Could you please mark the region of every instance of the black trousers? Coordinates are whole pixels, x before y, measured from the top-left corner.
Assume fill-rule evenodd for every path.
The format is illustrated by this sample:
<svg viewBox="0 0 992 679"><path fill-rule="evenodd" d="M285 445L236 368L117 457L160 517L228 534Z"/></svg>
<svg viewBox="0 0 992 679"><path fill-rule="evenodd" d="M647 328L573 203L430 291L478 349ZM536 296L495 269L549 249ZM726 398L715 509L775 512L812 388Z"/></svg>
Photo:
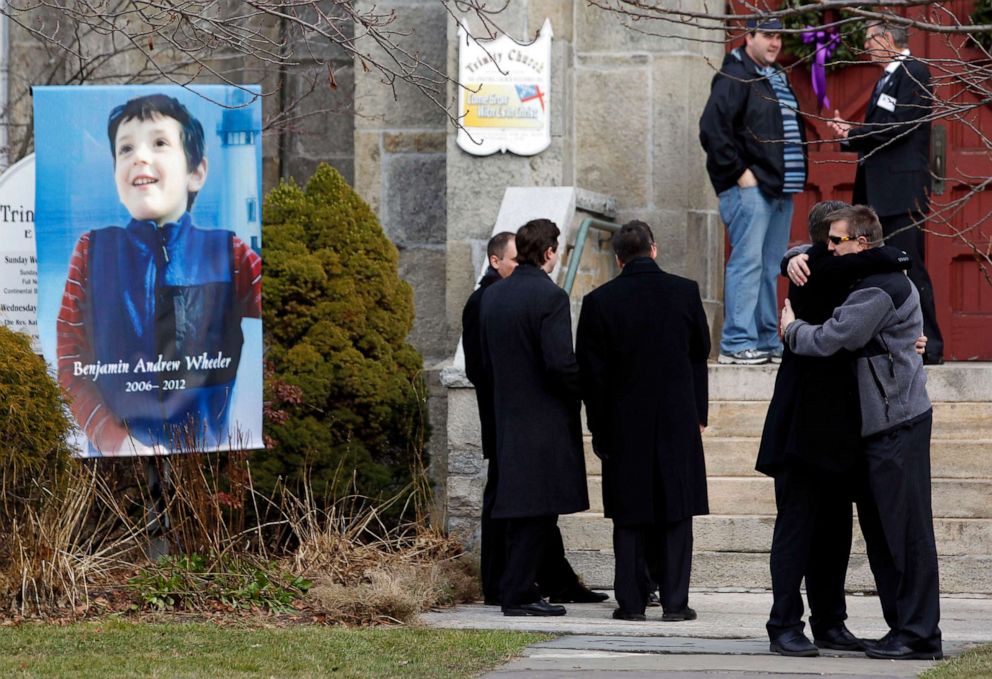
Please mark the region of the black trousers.
<svg viewBox="0 0 992 679"><path fill-rule="evenodd" d="M905 642L928 650L940 648L938 563L933 528L931 497L930 446L932 416L929 412L923 419L913 424L866 440L866 464L863 487L858 499L859 522L865 538L869 562L875 581L884 617L892 633Z"/></svg>
<svg viewBox="0 0 992 679"><path fill-rule="evenodd" d="M830 473L797 464L790 464L775 477L776 507L777 511L770 556L773 603L766 628L770 638L774 640L788 630L803 630L803 603L800 587L804 577L810 610L810 624L814 637L831 628L840 625L846 619L845 582L852 542L852 508L851 475Z"/></svg>
<svg viewBox="0 0 992 679"><path fill-rule="evenodd" d="M692 555L692 517L674 522L632 526L621 526L614 524L613 537L615 560L614 592L619 607L626 612L643 614L653 581L657 582L662 605L665 611L674 612L687 608Z"/></svg>
<svg viewBox="0 0 992 679"><path fill-rule="evenodd" d="M886 244L901 248L910 258L913 264L907 273L919 292L923 319L923 330L928 339L925 355L933 361L943 356L943 339L937 322L932 282L925 266L925 234L921 227L908 227L914 223L923 221L925 215L916 212L880 218Z"/></svg>
<svg viewBox="0 0 992 679"><path fill-rule="evenodd" d="M484 490L480 531L480 567L484 599L491 602L500 601L500 583L506 559L506 520L492 519L492 511L495 504L498 473L495 457L489 457L488 462L488 476Z"/></svg>
<svg viewBox="0 0 992 679"><path fill-rule="evenodd" d="M536 582L539 573L550 553L549 544L552 540L552 535L557 532L557 515L550 516L516 518L506 519L506 560L500 583L500 602L503 607L532 603L542 598Z"/></svg>
<svg viewBox="0 0 992 679"><path fill-rule="evenodd" d="M481 575L484 598L488 601L500 601L501 583L507 557L507 519L493 519L492 512L495 502L499 471L495 458L488 459L488 476L483 495L480 544ZM539 563L536 579L541 595L548 596L564 592L578 584L578 577L567 560L560 530L556 522L547 533L543 557Z"/></svg>

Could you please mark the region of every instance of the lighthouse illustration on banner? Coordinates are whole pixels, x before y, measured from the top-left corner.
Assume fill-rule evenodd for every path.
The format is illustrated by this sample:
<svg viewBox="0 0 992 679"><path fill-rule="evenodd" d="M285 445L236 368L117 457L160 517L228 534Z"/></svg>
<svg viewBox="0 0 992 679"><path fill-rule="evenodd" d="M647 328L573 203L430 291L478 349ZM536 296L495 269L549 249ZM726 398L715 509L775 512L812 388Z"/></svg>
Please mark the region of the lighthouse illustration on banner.
<svg viewBox="0 0 992 679"><path fill-rule="evenodd" d="M224 165L224 189L222 193L218 226L232 229L256 251L260 252L259 234L261 230L261 211L257 157L257 148L261 131L260 121L256 122L253 114L256 109L249 106L259 95L249 91L234 89L229 92L226 98L227 109L223 111L217 130L220 139Z"/></svg>

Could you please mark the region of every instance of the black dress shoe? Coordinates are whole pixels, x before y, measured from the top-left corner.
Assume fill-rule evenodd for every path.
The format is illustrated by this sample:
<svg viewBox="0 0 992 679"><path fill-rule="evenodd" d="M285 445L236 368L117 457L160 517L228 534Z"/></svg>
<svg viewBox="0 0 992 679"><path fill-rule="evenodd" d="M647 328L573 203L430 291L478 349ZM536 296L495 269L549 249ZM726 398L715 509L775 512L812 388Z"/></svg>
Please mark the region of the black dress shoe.
<svg viewBox="0 0 992 679"><path fill-rule="evenodd" d="M657 592L651 592L648 596L646 604L647 607L660 607L661 605L659 596Z"/></svg>
<svg viewBox="0 0 992 679"><path fill-rule="evenodd" d="M697 612L688 606L680 611L668 612L670 611L665 611L662 616L662 621L670 622L679 621L689 621L697 618Z"/></svg>
<svg viewBox="0 0 992 679"><path fill-rule="evenodd" d="M499 599L493 598L485 598L484 601L484 605L491 606L496 606L500 605L500 603Z"/></svg>
<svg viewBox="0 0 992 679"><path fill-rule="evenodd" d="M861 651L865 650L865 645L847 629L842 622L840 625L818 632L813 633L815 645L820 648L848 651Z"/></svg>
<svg viewBox="0 0 992 679"><path fill-rule="evenodd" d="M890 630L884 636L879 639L869 639L865 638L861 639L863 646L867 649L868 647L875 646L879 645L880 643L884 643L894 636L894 632Z"/></svg>
<svg viewBox="0 0 992 679"><path fill-rule="evenodd" d="M637 613L625 611L620 608L618 608L613 611L612 617L617 620L636 621L645 621L646 617L644 613Z"/></svg>
<svg viewBox="0 0 992 679"><path fill-rule="evenodd" d="M797 630L789 630L784 632L777 637L772 639L770 645L770 651L784 656L799 657L813 657L819 655L819 651L801 631Z"/></svg>
<svg viewBox="0 0 992 679"><path fill-rule="evenodd" d="M599 603L608 600L610 596L604 593L591 590L580 583L557 593L551 595L548 600L552 603Z"/></svg>
<svg viewBox="0 0 992 679"><path fill-rule="evenodd" d="M503 606L502 609L504 616L561 616L566 614L566 610L563 606L553 605L546 602L542 599L535 602L510 606Z"/></svg>
<svg viewBox="0 0 992 679"><path fill-rule="evenodd" d="M878 659L901 660L939 660L943 658L942 648L939 642L935 644L929 641L911 642L905 642L897 636L880 639L877 643L865 643L865 652L868 657Z"/></svg>

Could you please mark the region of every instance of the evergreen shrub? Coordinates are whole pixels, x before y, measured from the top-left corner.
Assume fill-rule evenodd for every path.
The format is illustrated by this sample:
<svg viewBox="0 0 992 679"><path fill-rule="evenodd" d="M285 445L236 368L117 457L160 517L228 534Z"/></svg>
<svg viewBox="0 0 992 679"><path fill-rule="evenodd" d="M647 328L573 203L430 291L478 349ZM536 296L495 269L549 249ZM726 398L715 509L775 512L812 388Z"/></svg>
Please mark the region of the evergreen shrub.
<svg viewBox="0 0 992 679"><path fill-rule="evenodd" d="M293 183L283 183L267 195L264 212L264 261L263 316L266 332L266 435L270 448L255 455L252 464L255 487L266 492L282 477L294 488L308 476L315 494L327 498L353 487L370 498L395 494L411 481L411 469L422 461L425 439L425 390L422 379L422 357L406 340L414 321L412 289L397 273L398 252L384 233L373 211L332 167L321 164L303 189Z"/></svg>
<svg viewBox="0 0 992 679"><path fill-rule="evenodd" d="M62 466L70 456L68 439L73 429L58 385L48 372L46 362L32 350L29 337L0 325L0 467L9 480L9 474L26 479L36 474L51 463Z"/></svg>

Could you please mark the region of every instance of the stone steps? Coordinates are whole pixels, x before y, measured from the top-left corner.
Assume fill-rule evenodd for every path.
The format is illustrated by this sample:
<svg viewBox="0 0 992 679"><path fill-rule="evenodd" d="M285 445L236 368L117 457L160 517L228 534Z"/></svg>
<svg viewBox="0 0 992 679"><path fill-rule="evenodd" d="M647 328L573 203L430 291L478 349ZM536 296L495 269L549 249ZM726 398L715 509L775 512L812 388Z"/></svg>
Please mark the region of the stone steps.
<svg viewBox="0 0 992 679"><path fill-rule="evenodd" d="M777 366L742 367L710 364L710 425L704 435L711 515L696 518L693 587L763 589L769 588L768 560L775 510L772 480L753 470L763 423L774 384ZM992 364L956 364L928 368L928 391L934 404L934 426L931 450L935 528L940 559L942 592L992 593ZM446 510L449 530L472 544L476 538L485 476L474 391L461 387L448 390ZM611 523L602 516L600 461L593 455L588 434L584 443L592 511L559 519L571 560L590 584L612 586L613 570ZM870 591L874 588L864 555L864 543L856 529L848 586L853 590Z"/></svg>
<svg viewBox="0 0 992 679"><path fill-rule="evenodd" d="M769 589L768 556L774 522L775 507L772 480L754 471L753 467L778 366L741 367L711 364L709 426L704 435L711 515L695 519L693 587ZM927 368L928 392L934 404L934 424L931 449L934 525L940 559L942 592L992 593L992 364L955 364ZM586 435L585 445L591 511L559 518L571 562L592 585L613 585L612 523L602 516L601 466ZM866 559L863 539L856 523L848 586L851 591L874 591L874 586Z"/></svg>
<svg viewBox="0 0 992 679"><path fill-rule="evenodd" d="M771 544L774 516L722 515L713 514L693 518L694 546L695 551L718 552L767 553ZM992 522L980 519L938 518L933 521L938 552L942 556L954 556L971 555L992 557ZM558 524L570 549L589 551L602 549L612 543L612 522L599 513L587 512L559 517ZM855 517L852 553L865 555L865 544Z"/></svg>
<svg viewBox="0 0 992 679"><path fill-rule="evenodd" d="M738 515L775 515L775 504L773 482L770 477L720 477L708 476L708 486L710 510L715 514ZM992 519L992 479L933 479L932 486L933 516L941 518L961 518ZM588 476L590 511L602 512L601 476Z"/></svg>
<svg viewBox="0 0 992 679"><path fill-rule="evenodd" d="M691 587L701 589L770 590L768 553L752 552L717 552L694 550ZM958 593L992 594L992 555L941 555L939 559L940 579L940 590L943 594ZM568 549L567 558L586 583L593 587L612 588L614 563L612 551L589 551ZM860 554L851 554L846 585L849 592L874 592L875 588L866 557Z"/></svg>
<svg viewBox="0 0 992 679"><path fill-rule="evenodd" d="M992 362L958 362L926 367L928 393L932 402L988 402L992 393ZM745 400L766 401L771 398L778 367L773 364L758 366L743 366L721 365L711 361L709 368L709 393L711 401L724 401Z"/></svg>
<svg viewBox="0 0 992 679"><path fill-rule="evenodd" d="M959 440L933 437L931 447L932 478L973 479L992 478L992 435L985 439ZM758 451L760 438L756 436L720 437L704 435L704 444L707 472L709 476L722 476L766 478L755 470L754 466ZM590 439L586 436L585 457L587 474L591 476L601 476L601 465L599 460L592 452Z"/></svg>
<svg viewBox="0 0 992 679"><path fill-rule="evenodd" d="M951 441L982 440L992 439L992 402L934 402L934 413L932 438ZM711 401L709 407L709 424L703 439L760 437L768 407L768 401L744 400Z"/></svg>

